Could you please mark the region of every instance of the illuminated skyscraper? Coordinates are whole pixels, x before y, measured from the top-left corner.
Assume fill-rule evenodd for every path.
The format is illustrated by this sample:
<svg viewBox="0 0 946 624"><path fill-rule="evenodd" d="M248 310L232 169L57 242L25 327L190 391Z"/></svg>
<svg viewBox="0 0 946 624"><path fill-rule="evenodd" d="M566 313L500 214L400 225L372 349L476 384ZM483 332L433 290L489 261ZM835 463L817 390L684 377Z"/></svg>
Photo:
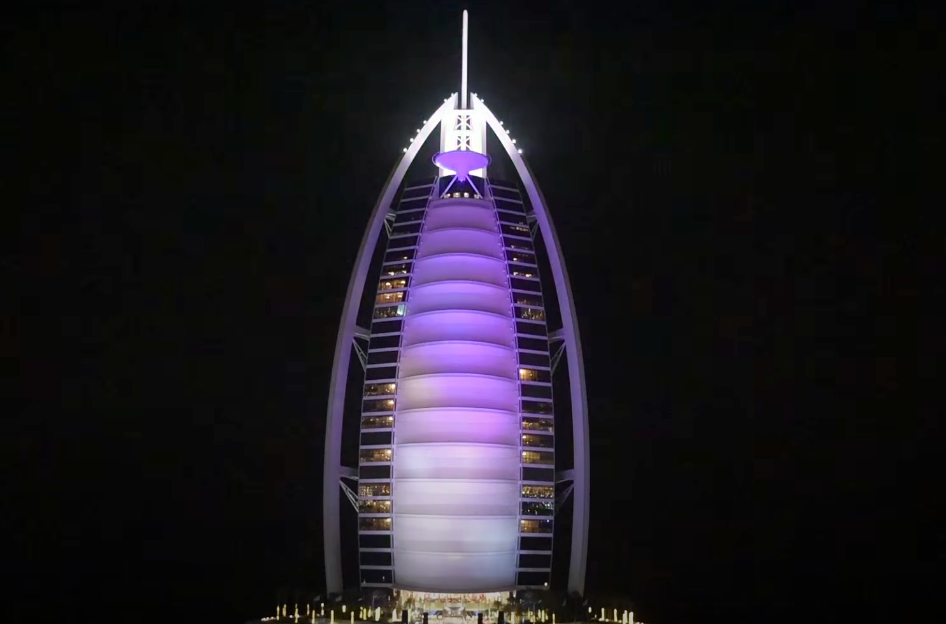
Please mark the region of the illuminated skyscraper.
<svg viewBox="0 0 946 624"><path fill-rule="evenodd" d="M583 593L587 547L589 479L587 410L580 340L567 273L549 211L519 147L476 94L467 95L467 17L464 11L461 93L452 95L427 120L410 143L381 192L360 249L349 286L337 341L328 410L324 481L324 525L328 592L342 591L339 484L358 510L360 584L428 592L470 594L549 585L557 486L560 499L570 493L574 498L568 590ZM364 369L358 467L341 467L342 426L349 362L354 350ZM561 357L568 363L574 466L566 469L555 459L555 414L551 381ZM408 169L427 138L440 125L440 152L433 158L439 175L420 182L403 182ZM490 177L486 147L487 127L493 131L512 163L521 182L503 182ZM558 302L543 299L534 239L542 236ZM370 328L358 327L357 318L365 286L377 289ZM388 244L380 269L371 262L383 227ZM547 329L546 307L558 303L562 327Z"/></svg>

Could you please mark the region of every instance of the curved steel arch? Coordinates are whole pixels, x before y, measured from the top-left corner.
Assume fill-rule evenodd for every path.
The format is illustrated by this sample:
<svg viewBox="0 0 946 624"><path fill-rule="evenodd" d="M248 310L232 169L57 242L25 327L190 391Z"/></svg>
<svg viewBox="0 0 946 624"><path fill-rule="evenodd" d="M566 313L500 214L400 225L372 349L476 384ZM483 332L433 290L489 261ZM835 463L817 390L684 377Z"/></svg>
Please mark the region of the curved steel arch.
<svg viewBox="0 0 946 624"><path fill-rule="evenodd" d="M482 111L490 128L494 131L513 163L530 199L534 213L547 248L563 322L563 329L570 381L572 412L574 455L573 484L574 509L568 587L568 591L583 594L587 557L588 527L590 504L590 461L586 388L580 338L571 288L556 232L544 198L531 171L506 131L488 107L474 94L472 98L473 109Z"/></svg>
<svg viewBox="0 0 946 624"><path fill-rule="evenodd" d="M390 174L373 209L368 227L363 238L350 279L337 338L329 394L324 460L323 489L323 526L327 592L340 593L343 588L341 560L339 492L342 430L346 389L353 340L355 336L356 320L370 264L384 220L396 192L413 160L433 130L441 121L445 113L456 108L457 94L453 94L427 121Z"/></svg>

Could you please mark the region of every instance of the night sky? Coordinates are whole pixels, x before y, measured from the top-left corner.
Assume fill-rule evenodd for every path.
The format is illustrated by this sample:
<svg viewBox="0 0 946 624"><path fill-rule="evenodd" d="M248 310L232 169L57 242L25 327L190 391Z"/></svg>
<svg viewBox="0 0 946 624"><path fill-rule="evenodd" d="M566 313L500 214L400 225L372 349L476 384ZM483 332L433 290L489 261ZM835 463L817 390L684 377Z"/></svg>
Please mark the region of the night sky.
<svg viewBox="0 0 946 624"><path fill-rule="evenodd" d="M591 430L592 509L587 591L629 596L648 622L844 620L853 613L879 613L896 601L894 587L928 585L929 544L901 521L931 522L929 510L908 493L920 452L910 410L896 397L918 373L903 361L921 339L918 329L883 311L913 303L916 283L896 277L913 262L911 192L890 207L890 193L914 171L904 153L923 144L920 115L934 105L919 92L931 80L914 61L932 52L933 13L772 2L664 3L618 3L470 4L470 85L517 136L548 202L570 272L584 348ZM18 579L10 601L28 609L120 609L146 621L240 622L271 613L279 590L322 587L321 466L329 376L341 308L355 254L378 192L414 130L459 84L461 3L274 2L260 3L128 3L119 10L36 7L5 25L4 129L18 155L4 176L7 193L24 184L29 198L1 267L16 320L3 323L3 342L25 400L4 454L19 465L4 497Z"/></svg>

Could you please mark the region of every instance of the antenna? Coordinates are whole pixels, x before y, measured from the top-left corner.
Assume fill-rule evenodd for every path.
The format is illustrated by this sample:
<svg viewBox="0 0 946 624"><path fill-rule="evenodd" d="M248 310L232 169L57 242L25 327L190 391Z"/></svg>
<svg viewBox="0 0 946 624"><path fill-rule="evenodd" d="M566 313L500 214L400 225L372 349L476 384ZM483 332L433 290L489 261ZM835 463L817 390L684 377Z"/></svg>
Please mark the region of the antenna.
<svg viewBox="0 0 946 624"><path fill-rule="evenodd" d="M468 14L467 10L463 10L462 19L462 59L461 82L461 109L467 109L467 93L468 53Z"/></svg>

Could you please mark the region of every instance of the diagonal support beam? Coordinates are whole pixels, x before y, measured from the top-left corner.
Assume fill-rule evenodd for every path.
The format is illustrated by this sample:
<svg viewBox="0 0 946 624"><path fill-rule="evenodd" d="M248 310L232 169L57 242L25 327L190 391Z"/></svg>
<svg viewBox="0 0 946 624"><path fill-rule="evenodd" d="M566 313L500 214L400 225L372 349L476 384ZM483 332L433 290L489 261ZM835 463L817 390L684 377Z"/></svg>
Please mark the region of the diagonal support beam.
<svg viewBox="0 0 946 624"><path fill-rule="evenodd" d="M551 371L553 376L557 368L559 362L565 350L566 344L563 340L558 345L555 352L551 358Z"/></svg>
<svg viewBox="0 0 946 624"><path fill-rule="evenodd" d="M356 325L355 324L354 331L354 335L356 338L360 338L364 340L370 340L370 332L369 330Z"/></svg>
<svg viewBox="0 0 946 624"><path fill-rule="evenodd" d="M564 340L563 330L561 327L560 329L549 332L548 336L549 342L560 342Z"/></svg>
<svg viewBox="0 0 946 624"><path fill-rule="evenodd" d="M567 488L557 495L555 503L555 514L557 515L559 511L564 504L572 493L574 489L574 483L570 483Z"/></svg>
<svg viewBox="0 0 946 624"><path fill-rule="evenodd" d="M366 370L367 360L367 354L363 347L358 343L357 339L353 338L352 343L363 370Z"/></svg>
<svg viewBox="0 0 946 624"><path fill-rule="evenodd" d="M572 481L574 481L574 469L565 470L557 471L556 476L556 483L562 483Z"/></svg>
<svg viewBox="0 0 946 624"><path fill-rule="evenodd" d="M357 493L350 488L344 481L340 480L339 483L343 491L350 502L353 506L356 512L360 511L359 510L359 499Z"/></svg>
<svg viewBox="0 0 946 624"><path fill-rule="evenodd" d="M339 470L340 478L346 478L356 480L359 478L358 473L358 467L339 466Z"/></svg>

